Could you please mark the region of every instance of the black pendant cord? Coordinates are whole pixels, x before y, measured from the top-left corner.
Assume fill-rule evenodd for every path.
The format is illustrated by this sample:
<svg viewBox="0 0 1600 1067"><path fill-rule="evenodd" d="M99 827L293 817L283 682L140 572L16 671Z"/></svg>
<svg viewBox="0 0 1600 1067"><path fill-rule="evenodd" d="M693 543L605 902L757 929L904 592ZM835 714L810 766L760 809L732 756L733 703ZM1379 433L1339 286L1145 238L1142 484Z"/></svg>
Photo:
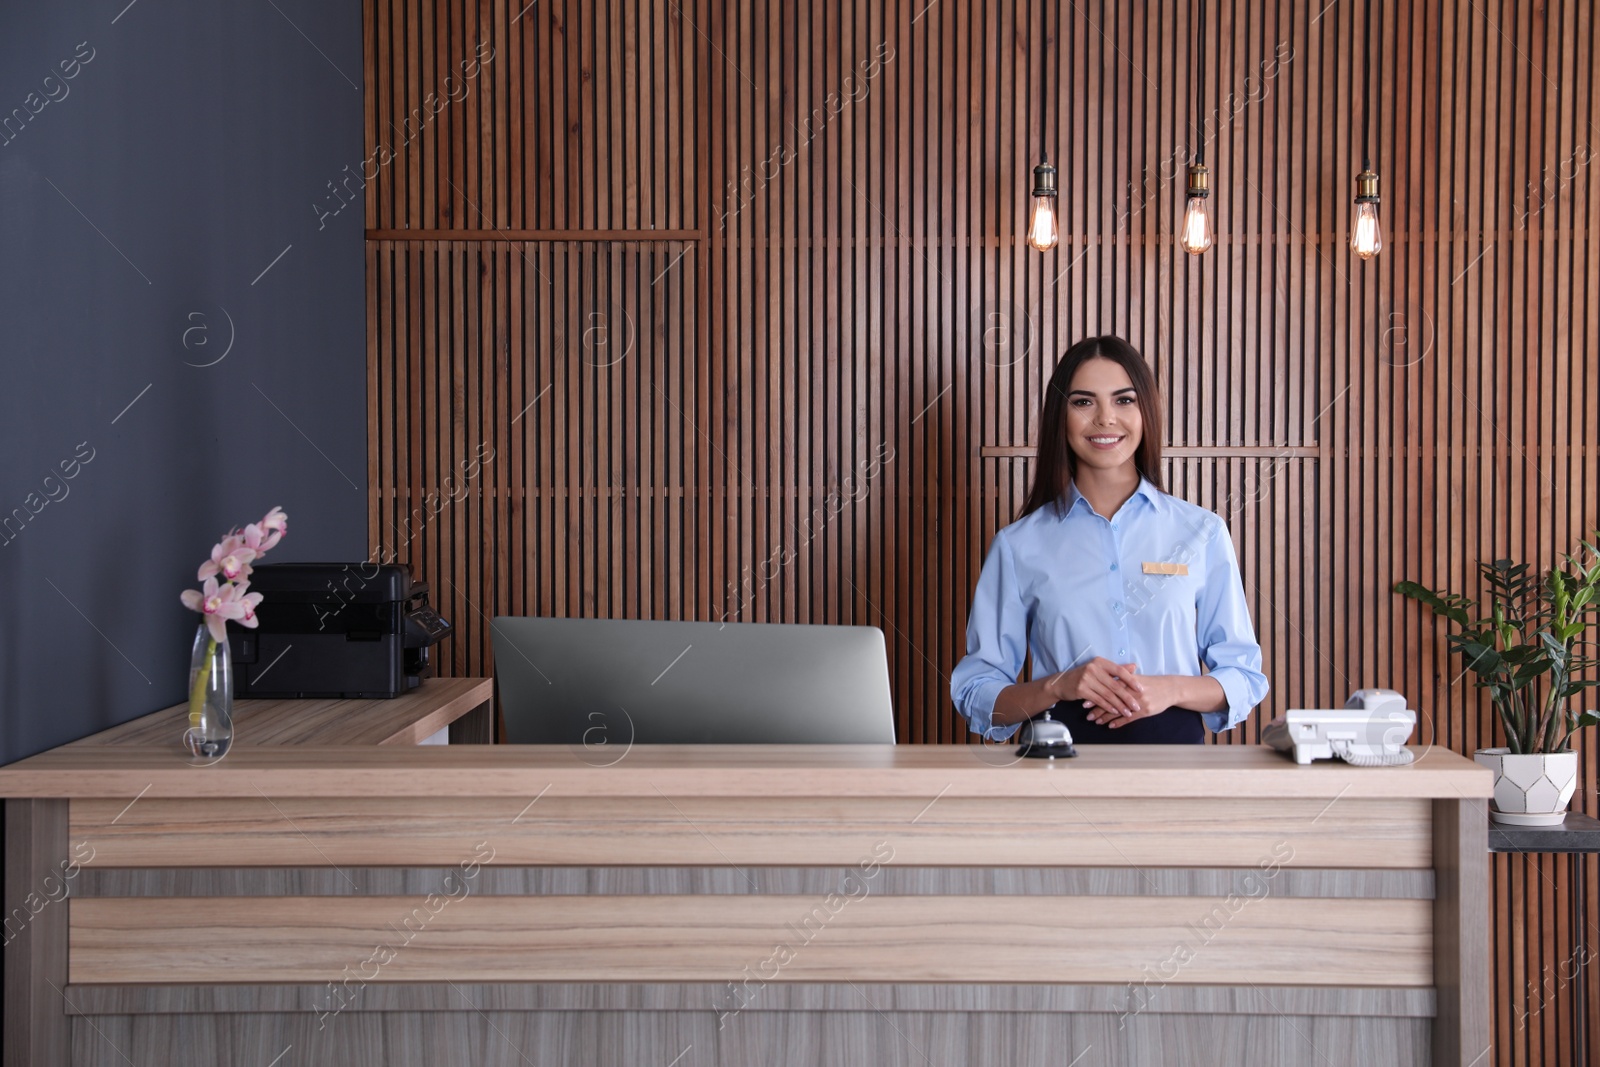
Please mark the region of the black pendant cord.
<svg viewBox="0 0 1600 1067"><path fill-rule="evenodd" d="M1041 83L1044 90L1044 102L1042 120L1044 127L1042 136L1046 146L1044 159L1048 162L1048 144L1052 137L1053 132L1049 122L1050 105L1053 94L1049 91L1050 52L1049 48L1045 49L1041 73ZM1048 24L1048 16L1049 8L1047 5L1044 15L1046 22L1046 37L1047 41L1051 40ZM1056 42L1055 55L1059 56L1059 42Z"/></svg>
<svg viewBox="0 0 1600 1067"><path fill-rule="evenodd" d="M1197 165L1204 165L1204 143L1203 124L1205 81L1205 46L1206 0L1198 0L1198 17L1195 37L1196 45L1195 135L1196 145L1194 160Z"/></svg>
<svg viewBox="0 0 1600 1067"><path fill-rule="evenodd" d="M1371 171L1370 154L1371 131L1370 126L1370 103L1371 95L1370 62L1372 39L1371 21L1372 13L1372 0L1365 0L1363 66L1363 171Z"/></svg>
<svg viewBox="0 0 1600 1067"><path fill-rule="evenodd" d="M1044 148L1043 160L1048 163L1048 144L1050 139L1049 112L1050 97L1049 86L1049 77L1048 48L1042 53L1041 72L1041 85L1044 96L1041 119ZM1049 40L1048 25L1045 26L1046 40ZM1045 19L1048 20L1048 7L1045 12Z"/></svg>

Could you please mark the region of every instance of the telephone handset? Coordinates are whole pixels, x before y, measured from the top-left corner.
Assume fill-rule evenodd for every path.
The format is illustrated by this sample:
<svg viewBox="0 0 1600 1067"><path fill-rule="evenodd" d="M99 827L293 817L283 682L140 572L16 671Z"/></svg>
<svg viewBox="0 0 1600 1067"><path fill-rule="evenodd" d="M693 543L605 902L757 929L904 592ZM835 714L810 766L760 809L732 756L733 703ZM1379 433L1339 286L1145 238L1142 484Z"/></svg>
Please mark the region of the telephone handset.
<svg viewBox="0 0 1600 1067"><path fill-rule="evenodd" d="M1290 755L1301 765L1320 758L1338 758L1357 766L1398 766L1412 763L1415 755L1404 746L1416 727L1416 711L1407 708L1405 698L1396 691L1385 689L1361 689L1351 695L1343 709L1289 709L1283 718L1269 722L1262 732L1262 742Z"/></svg>

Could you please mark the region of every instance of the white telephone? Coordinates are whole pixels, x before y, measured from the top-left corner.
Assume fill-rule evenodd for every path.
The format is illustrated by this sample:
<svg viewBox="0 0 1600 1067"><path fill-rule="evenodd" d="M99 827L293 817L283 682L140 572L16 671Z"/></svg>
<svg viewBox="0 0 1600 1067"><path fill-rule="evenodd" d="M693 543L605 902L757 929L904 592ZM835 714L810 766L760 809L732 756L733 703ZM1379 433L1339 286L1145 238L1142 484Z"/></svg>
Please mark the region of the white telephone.
<svg viewBox="0 0 1600 1067"><path fill-rule="evenodd" d="M1338 758L1357 766L1398 766L1412 763L1415 755L1404 746L1415 728L1417 716L1400 693L1385 689L1363 689L1352 694L1343 709L1290 709L1283 718L1269 722L1262 732L1262 743L1293 756L1297 764L1307 764L1317 758Z"/></svg>

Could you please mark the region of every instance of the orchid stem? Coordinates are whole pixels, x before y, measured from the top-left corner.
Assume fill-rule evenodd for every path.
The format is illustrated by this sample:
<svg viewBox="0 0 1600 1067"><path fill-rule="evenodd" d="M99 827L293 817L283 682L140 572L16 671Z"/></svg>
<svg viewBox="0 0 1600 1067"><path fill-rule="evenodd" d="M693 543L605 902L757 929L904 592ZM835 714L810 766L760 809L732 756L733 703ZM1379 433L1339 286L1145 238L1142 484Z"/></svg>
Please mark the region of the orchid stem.
<svg viewBox="0 0 1600 1067"><path fill-rule="evenodd" d="M212 665L217 647L216 639L208 637L208 646L206 656L189 695L189 727L198 729L201 725L202 716Z"/></svg>

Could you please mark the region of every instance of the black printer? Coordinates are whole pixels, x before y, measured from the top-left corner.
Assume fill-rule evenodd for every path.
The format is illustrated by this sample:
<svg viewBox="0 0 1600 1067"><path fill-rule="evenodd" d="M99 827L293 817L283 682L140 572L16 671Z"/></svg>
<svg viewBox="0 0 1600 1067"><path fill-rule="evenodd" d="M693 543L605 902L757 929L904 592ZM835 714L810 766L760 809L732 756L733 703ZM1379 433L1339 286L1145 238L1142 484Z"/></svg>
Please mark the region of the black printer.
<svg viewBox="0 0 1600 1067"><path fill-rule="evenodd" d="M263 594L255 629L230 627L230 646L236 696L243 698L393 698L415 688L430 671L429 649L451 634L451 626L428 605L428 585L414 582L405 566L369 563L267 563L254 568L248 589Z"/></svg>

